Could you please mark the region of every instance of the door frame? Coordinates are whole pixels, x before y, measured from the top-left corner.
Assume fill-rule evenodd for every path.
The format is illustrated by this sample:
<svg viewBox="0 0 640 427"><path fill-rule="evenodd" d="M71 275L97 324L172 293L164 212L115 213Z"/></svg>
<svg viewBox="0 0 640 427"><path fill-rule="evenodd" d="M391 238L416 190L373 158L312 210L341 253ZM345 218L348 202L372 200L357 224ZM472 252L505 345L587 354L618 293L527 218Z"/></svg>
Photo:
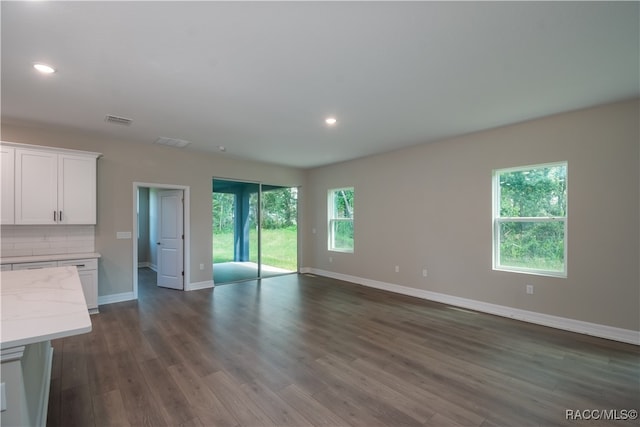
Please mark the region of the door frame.
<svg viewBox="0 0 640 427"><path fill-rule="evenodd" d="M134 299L138 300L138 223L137 206L138 190L141 188L152 188L168 190L182 190L184 195L183 214L183 228L185 237L183 241L184 271L184 276L183 291L189 290L190 278L190 271L188 267L190 266L190 187L181 185L155 183L133 182L133 210L132 208L133 224L132 242L133 248L132 267L133 291Z"/></svg>

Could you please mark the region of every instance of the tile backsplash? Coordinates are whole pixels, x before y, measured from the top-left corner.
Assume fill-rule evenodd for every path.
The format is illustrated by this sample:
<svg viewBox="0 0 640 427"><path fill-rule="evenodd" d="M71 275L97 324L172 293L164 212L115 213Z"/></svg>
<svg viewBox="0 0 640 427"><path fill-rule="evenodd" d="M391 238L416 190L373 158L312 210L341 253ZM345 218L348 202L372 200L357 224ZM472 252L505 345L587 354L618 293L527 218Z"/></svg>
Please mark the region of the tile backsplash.
<svg viewBox="0 0 640 427"><path fill-rule="evenodd" d="M95 225L59 225L29 226L1 225L0 230L0 257L27 256L61 254L84 253L95 252Z"/></svg>

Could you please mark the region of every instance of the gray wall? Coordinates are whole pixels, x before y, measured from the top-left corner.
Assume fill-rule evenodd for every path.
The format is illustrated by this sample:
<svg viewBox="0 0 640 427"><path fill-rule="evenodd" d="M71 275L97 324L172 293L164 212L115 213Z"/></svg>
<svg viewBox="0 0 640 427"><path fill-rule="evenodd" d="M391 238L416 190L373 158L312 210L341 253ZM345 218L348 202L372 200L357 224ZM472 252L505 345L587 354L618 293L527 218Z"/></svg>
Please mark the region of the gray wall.
<svg viewBox="0 0 640 427"><path fill-rule="evenodd" d="M149 231L150 229L149 236L150 241L149 243L150 251L149 258L149 262L152 267L157 270L158 260L157 254L158 254L156 242L158 241L158 189L154 188L149 188L149 204L150 208Z"/></svg>
<svg viewBox="0 0 640 427"><path fill-rule="evenodd" d="M639 113L638 99L540 119L308 171L303 212L306 222L302 266L520 309L633 330L640 330L640 317ZM566 279L492 271L492 170L496 169L568 160L568 275ZM355 250L352 255L327 251L327 189L355 186ZM535 295L525 295L525 284L534 284ZM428 268L428 278L422 278L422 268ZM400 272L395 274L394 265L400 265Z"/></svg>
<svg viewBox="0 0 640 427"><path fill-rule="evenodd" d="M3 121L2 126L2 140L23 143L100 152L104 154L98 161L98 214L96 230L96 250L103 255L99 263L99 296L133 292L133 244L131 240L116 240L116 231L133 231L134 204L133 182L189 186L191 191L190 222L190 264L185 267L189 269L191 284L212 280L212 235L211 230L212 176L267 182L274 185L293 186L303 185L304 173L297 169L235 159L228 155L215 155L123 140L61 128ZM205 265L204 271L199 269L200 262Z"/></svg>
<svg viewBox="0 0 640 427"><path fill-rule="evenodd" d="M149 188L140 188L138 194L138 215L138 263L144 263L148 264L150 261L150 234L149 236L150 228L149 219L150 215L149 210Z"/></svg>

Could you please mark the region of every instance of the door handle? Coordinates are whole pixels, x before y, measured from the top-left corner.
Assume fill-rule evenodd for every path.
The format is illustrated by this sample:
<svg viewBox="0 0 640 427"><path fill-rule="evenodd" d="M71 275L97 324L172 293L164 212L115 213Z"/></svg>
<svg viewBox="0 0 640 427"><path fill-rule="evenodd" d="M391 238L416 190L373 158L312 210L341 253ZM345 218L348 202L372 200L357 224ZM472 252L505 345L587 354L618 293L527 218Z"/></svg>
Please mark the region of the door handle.
<svg viewBox="0 0 640 427"><path fill-rule="evenodd" d="M157 245L161 245L161 242L156 242Z"/></svg>

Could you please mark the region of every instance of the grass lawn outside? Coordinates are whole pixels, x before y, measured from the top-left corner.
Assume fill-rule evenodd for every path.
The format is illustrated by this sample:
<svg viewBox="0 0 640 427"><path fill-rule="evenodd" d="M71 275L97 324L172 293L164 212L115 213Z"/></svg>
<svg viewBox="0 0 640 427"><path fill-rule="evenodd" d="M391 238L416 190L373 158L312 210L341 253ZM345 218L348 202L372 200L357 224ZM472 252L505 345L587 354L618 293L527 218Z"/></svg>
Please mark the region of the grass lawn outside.
<svg viewBox="0 0 640 427"><path fill-rule="evenodd" d="M268 229L262 230L262 264L285 269L292 271L297 271L297 227L289 227L291 228L273 229ZM213 263L229 262L233 262L234 232L228 232L226 233L213 233ZM251 261L257 262L257 230L250 230L249 252Z"/></svg>

